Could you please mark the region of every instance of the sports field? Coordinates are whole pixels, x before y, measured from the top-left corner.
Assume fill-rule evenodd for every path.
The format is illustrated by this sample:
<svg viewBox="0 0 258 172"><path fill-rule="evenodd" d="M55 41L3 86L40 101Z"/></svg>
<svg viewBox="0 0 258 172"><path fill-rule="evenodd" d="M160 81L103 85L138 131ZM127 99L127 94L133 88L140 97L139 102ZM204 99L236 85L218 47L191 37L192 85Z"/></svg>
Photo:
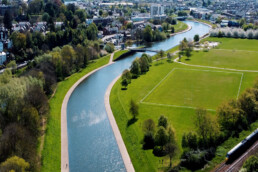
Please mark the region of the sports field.
<svg viewBox="0 0 258 172"><path fill-rule="evenodd" d="M169 106L175 107L190 108L202 107L212 111L215 111L218 105L225 100L232 98L237 98L239 94L242 80L244 73L222 71L202 70L198 69L194 69L174 68L160 81L140 102L147 104Z"/></svg>
<svg viewBox="0 0 258 172"><path fill-rule="evenodd" d="M220 38L209 38L209 40L221 42L218 48L213 50L215 51L222 51L217 49L225 49L224 52L213 56L213 51L194 53L189 61L182 60L182 62L199 65L212 66L218 61L218 66L225 66L234 70L218 69L183 65L178 63L169 63L165 60L157 66L154 61L149 72L141 76L137 79L133 79L127 90L121 90L121 80L117 81L112 90L110 100L112 110L133 164L136 171L164 171L169 164L169 157L157 157L153 155L152 150L142 150L142 144L143 134L142 127L143 121L150 118L155 121L156 125L160 115L167 116L169 122L175 130L176 138L180 151L173 161L174 166L179 162L182 151L181 142L183 134L187 132L195 130L194 121L196 117L195 110L196 107L202 107L210 110L208 112L215 118L217 106L228 99L235 99L247 88L251 87L258 76L258 72L248 71L241 71L242 69L253 70L258 67L258 53L252 57L245 56L248 51L256 51L258 46L258 40L248 40ZM128 122L132 117L129 112L131 98L139 104L139 115L136 122L128 127ZM234 51L237 58L230 61L228 56L232 53L223 53L226 52L233 52L234 43L238 49L240 47L246 52L242 53L236 50ZM203 59L196 54L203 54L208 58L214 57L214 63L202 61ZM251 59L251 61L241 59L241 57Z"/></svg>

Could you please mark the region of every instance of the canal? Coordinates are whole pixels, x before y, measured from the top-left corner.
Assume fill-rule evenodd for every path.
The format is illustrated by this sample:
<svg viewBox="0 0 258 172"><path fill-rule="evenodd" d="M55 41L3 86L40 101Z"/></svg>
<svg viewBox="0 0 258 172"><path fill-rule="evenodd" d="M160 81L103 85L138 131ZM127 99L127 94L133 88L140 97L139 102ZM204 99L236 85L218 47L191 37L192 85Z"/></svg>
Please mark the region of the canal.
<svg viewBox="0 0 258 172"><path fill-rule="evenodd" d="M73 92L69 100L67 110L68 143L69 157L69 168L71 172L81 172L88 171L86 172L119 171L125 171L124 164L122 158L106 113L104 102L104 98L105 92L108 86L117 76L121 74L124 69L128 69L130 67L131 63L136 57L140 57L142 53L137 53L123 59L96 72L83 81ZM190 21L184 22L193 27L190 31L176 35L164 41L153 44L149 49L156 50L163 50L165 51L176 46L184 37L193 39L195 34L202 36L209 32L210 28L206 25L199 23Z"/></svg>

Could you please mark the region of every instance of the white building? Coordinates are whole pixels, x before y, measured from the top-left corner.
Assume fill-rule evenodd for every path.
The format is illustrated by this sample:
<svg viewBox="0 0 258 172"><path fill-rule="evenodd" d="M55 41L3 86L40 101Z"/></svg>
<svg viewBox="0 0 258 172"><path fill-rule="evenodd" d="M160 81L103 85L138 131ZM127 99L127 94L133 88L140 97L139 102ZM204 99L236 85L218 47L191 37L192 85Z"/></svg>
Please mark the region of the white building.
<svg viewBox="0 0 258 172"><path fill-rule="evenodd" d="M154 16L161 16L165 14L165 9L163 5L157 4L152 4L151 7L151 14L152 18Z"/></svg>
<svg viewBox="0 0 258 172"><path fill-rule="evenodd" d="M0 65L4 65L3 64L6 60L6 53L4 52L0 52Z"/></svg>

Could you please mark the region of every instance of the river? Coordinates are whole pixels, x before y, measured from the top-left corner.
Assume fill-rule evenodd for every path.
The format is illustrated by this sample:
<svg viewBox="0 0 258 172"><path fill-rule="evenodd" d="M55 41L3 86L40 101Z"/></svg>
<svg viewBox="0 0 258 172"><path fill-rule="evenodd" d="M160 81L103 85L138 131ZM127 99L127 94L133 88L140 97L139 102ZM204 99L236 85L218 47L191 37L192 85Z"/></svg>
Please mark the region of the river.
<svg viewBox="0 0 258 172"><path fill-rule="evenodd" d="M67 112L68 141L69 159L69 168L71 172L81 172L88 171L86 172L119 171L125 171L125 167L122 158L106 113L104 102L104 98L105 92L108 86L117 76L121 74L124 69L128 69L130 67L131 63L136 57L140 57L142 53L137 53L127 57L94 73L85 80L75 89L70 98L68 103ZM195 34L202 36L208 32L210 28L206 25L190 21L186 21L188 25L192 26L191 30L187 32L173 36L166 40L161 42L155 43L148 49L157 50L163 50L165 51L176 46L184 37L193 39Z"/></svg>

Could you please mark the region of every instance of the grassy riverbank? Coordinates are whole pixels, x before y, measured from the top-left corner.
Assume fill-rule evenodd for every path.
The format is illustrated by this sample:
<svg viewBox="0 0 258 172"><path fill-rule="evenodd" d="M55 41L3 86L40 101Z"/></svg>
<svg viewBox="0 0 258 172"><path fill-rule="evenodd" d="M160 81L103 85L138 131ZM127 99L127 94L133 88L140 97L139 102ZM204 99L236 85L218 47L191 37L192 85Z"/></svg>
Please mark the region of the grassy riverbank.
<svg viewBox="0 0 258 172"><path fill-rule="evenodd" d="M126 53L130 51L128 50L121 50L114 53L113 61L117 60L119 58Z"/></svg>
<svg viewBox="0 0 258 172"><path fill-rule="evenodd" d="M45 172L54 171L60 171L61 167L61 112L61 108L63 100L67 92L72 86L77 81L82 77L88 73L108 63L110 58L110 55L104 57L97 60L91 61L89 65L84 69L83 69L79 72L72 75L65 80L61 82L58 83L56 91L54 96L49 100L50 108L50 114L48 120L47 129L45 135L44 150L43 148L42 155L42 166L41 171Z"/></svg>
<svg viewBox="0 0 258 172"><path fill-rule="evenodd" d="M177 23L178 24L174 25L173 26L175 30L174 34L175 33L181 32L188 29L188 25L181 21L177 21Z"/></svg>

